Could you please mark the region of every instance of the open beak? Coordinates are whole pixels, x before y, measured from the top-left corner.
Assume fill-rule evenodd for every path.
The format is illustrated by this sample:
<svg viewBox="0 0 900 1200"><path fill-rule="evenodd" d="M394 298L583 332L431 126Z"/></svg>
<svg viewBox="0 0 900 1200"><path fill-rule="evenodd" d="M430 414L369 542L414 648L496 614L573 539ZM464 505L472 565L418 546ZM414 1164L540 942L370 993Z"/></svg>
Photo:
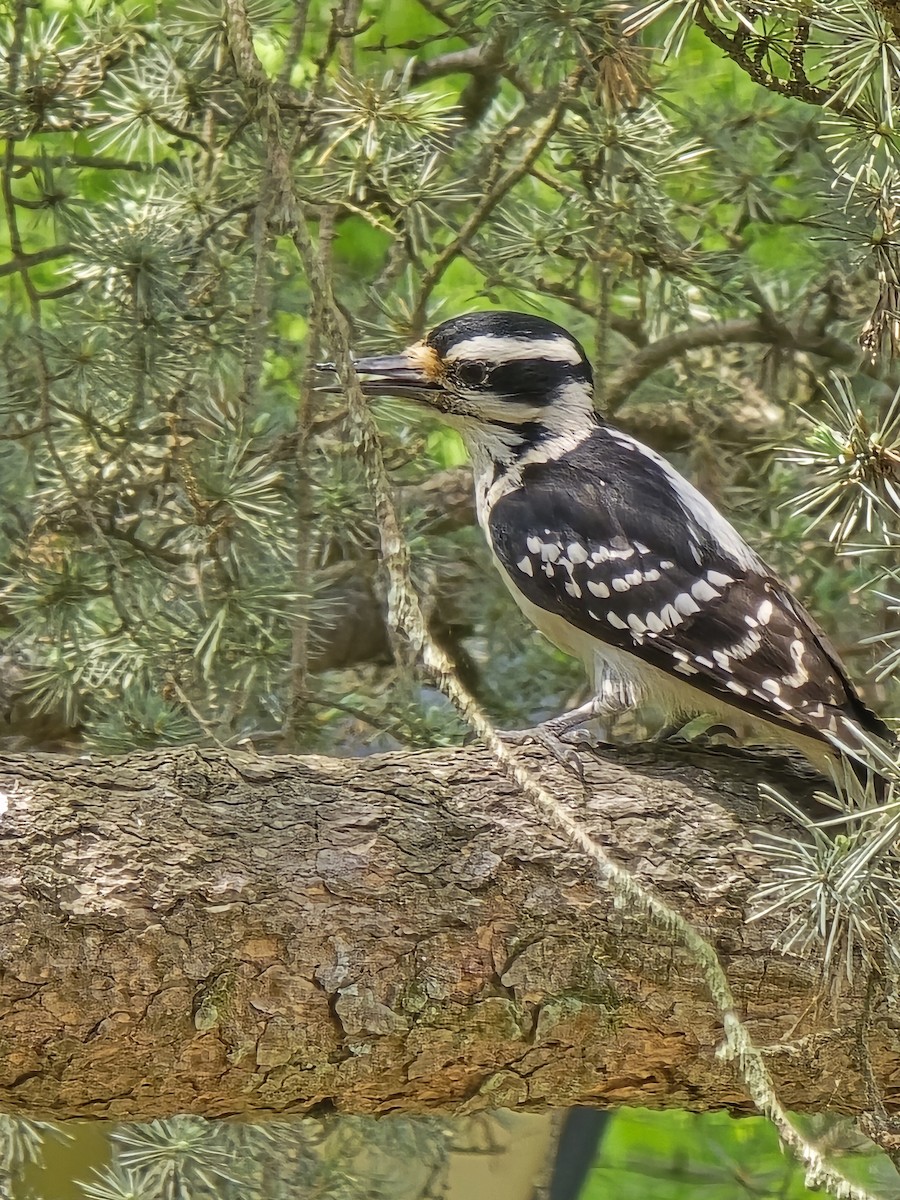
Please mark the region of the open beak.
<svg viewBox="0 0 900 1200"><path fill-rule="evenodd" d="M356 370L361 377L362 392L370 396L389 396L405 398L419 398L423 392L437 392L441 387L432 375L428 374L421 360L408 353L394 355L358 358L353 362ZM317 369L334 372L335 368L333 363L319 363Z"/></svg>

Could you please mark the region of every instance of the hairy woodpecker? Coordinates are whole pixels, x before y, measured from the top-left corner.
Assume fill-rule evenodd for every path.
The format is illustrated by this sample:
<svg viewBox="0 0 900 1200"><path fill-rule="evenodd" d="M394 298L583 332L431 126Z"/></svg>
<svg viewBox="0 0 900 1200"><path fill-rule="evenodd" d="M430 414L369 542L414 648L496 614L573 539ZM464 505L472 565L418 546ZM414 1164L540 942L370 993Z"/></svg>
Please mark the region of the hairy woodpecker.
<svg viewBox="0 0 900 1200"><path fill-rule="evenodd" d="M892 731L863 703L829 639L794 596L711 503L657 453L606 422L593 410L593 374L582 347L567 331L546 319L511 311L476 312L448 320L399 355L357 359L366 394L404 397L427 404L462 434L473 462L478 519L505 583L522 611L553 643L583 661L594 684L594 701L548 725L559 735L597 713L621 711L651 700L670 721L704 713L723 721L747 738L792 743L821 768L839 750L865 763L872 748L894 746Z"/></svg>

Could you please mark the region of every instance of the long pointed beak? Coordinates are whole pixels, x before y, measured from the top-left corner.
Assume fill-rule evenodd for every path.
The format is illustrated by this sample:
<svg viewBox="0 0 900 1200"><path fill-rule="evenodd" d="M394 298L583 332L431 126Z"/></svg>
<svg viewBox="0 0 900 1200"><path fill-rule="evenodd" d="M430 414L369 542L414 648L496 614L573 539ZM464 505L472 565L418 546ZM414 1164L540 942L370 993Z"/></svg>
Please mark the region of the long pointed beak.
<svg viewBox="0 0 900 1200"><path fill-rule="evenodd" d="M433 373L429 373L421 355L416 355L406 352L395 355L365 357L354 360L355 370L362 376L372 376L361 381L363 393L372 396L389 396L417 398L424 392L432 393L441 389ZM331 363L319 363L317 369L334 372L335 366Z"/></svg>

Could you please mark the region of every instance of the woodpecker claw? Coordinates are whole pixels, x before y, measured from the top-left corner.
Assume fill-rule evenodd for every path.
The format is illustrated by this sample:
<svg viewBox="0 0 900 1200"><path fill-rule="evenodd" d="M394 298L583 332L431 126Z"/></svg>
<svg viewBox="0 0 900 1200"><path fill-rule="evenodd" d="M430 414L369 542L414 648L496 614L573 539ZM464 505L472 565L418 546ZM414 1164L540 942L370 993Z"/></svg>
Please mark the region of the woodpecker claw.
<svg viewBox="0 0 900 1200"><path fill-rule="evenodd" d="M532 744L540 746L547 750L562 766L575 775L579 782L585 783L584 765L581 758L573 747L566 741L570 731L557 732L553 720L532 728L521 730L503 731L500 736L505 741L515 745Z"/></svg>

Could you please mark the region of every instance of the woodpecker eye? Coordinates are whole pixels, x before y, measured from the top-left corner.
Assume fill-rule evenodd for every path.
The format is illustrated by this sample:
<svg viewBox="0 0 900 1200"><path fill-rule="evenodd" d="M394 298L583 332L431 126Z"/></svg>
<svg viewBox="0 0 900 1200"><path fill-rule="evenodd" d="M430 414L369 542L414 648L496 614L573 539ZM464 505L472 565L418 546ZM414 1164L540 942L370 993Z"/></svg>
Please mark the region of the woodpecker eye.
<svg viewBox="0 0 900 1200"><path fill-rule="evenodd" d="M456 371L457 380L467 387L475 388L484 384L488 377L488 365L483 362L469 362L458 365Z"/></svg>

